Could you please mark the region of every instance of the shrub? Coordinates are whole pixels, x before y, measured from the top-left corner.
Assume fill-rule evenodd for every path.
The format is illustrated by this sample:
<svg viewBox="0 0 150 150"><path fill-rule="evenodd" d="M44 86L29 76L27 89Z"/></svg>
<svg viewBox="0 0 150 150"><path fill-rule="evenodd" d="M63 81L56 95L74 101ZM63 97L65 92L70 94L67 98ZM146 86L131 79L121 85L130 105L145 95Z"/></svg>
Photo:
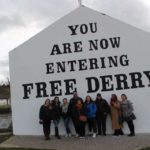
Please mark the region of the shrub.
<svg viewBox="0 0 150 150"><path fill-rule="evenodd" d="M11 113L11 107L6 105L1 105L0 108L0 114L6 114Z"/></svg>

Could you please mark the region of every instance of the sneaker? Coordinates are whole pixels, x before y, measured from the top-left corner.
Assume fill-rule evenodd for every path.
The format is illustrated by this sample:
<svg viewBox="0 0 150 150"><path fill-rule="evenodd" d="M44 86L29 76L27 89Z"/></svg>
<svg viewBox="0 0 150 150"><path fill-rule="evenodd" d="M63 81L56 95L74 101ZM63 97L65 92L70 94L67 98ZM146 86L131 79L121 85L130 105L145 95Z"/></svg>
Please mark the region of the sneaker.
<svg viewBox="0 0 150 150"><path fill-rule="evenodd" d="M88 136L92 136L92 132L90 132L89 131Z"/></svg>
<svg viewBox="0 0 150 150"><path fill-rule="evenodd" d="M136 135L134 133L130 133L128 136L131 137Z"/></svg>
<svg viewBox="0 0 150 150"><path fill-rule="evenodd" d="M67 134L65 135L66 139L69 135Z"/></svg>
<svg viewBox="0 0 150 150"><path fill-rule="evenodd" d="M71 137L72 136L70 132L68 135L68 137Z"/></svg>
<svg viewBox="0 0 150 150"><path fill-rule="evenodd" d="M96 138L96 133L93 133L93 136L91 137Z"/></svg>
<svg viewBox="0 0 150 150"><path fill-rule="evenodd" d="M61 138L59 135L55 137L58 139L62 139Z"/></svg>
<svg viewBox="0 0 150 150"><path fill-rule="evenodd" d="M85 136L81 136L78 138L82 139L85 139Z"/></svg>
<svg viewBox="0 0 150 150"><path fill-rule="evenodd" d="M119 137L119 135L117 134L112 134L112 137Z"/></svg>
<svg viewBox="0 0 150 150"><path fill-rule="evenodd" d="M78 135L77 133L75 136L76 138L80 136Z"/></svg>
<svg viewBox="0 0 150 150"><path fill-rule="evenodd" d="M103 136L106 136L106 133L103 133Z"/></svg>

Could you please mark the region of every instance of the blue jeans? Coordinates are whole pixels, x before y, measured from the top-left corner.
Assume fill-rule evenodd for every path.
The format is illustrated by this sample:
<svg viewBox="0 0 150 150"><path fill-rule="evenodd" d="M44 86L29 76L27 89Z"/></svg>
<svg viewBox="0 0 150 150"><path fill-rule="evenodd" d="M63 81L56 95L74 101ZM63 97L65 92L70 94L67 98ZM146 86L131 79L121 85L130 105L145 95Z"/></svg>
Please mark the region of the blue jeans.
<svg viewBox="0 0 150 150"><path fill-rule="evenodd" d="M63 118L63 119L66 131L67 134L71 133L69 126L70 118L68 117L67 117Z"/></svg>
<svg viewBox="0 0 150 150"><path fill-rule="evenodd" d="M59 122L61 120L57 119L55 120L53 120L54 126L56 128L58 128Z"/></svg>

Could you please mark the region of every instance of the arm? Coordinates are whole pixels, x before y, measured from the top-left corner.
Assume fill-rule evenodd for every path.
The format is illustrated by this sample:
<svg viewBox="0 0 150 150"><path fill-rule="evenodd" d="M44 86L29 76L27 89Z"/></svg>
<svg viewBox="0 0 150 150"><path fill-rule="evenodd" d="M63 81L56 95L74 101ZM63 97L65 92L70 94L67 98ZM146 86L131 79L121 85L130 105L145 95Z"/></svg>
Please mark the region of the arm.
<svg viewBox="0 0 150 150"><path fill-rule="evenodd" d="M39 119L42 120L43 120L43 106L40 107L39 115Z"/></svg>
<svg viewBox="0 0 150 150"><path fill-rule="evenodd" d="M94 102L92 108L93 106L93 112L96 113L97 109L97 107L95 103Z"/></svg>

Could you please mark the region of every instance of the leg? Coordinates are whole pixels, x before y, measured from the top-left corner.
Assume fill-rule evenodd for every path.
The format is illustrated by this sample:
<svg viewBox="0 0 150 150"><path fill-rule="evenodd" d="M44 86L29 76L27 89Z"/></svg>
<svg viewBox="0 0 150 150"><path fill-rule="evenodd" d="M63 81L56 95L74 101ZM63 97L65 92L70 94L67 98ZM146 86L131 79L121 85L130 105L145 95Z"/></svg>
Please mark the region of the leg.
<svg viewBox="0 0 150 150"><path fill-rule="evenodd" d="M53 120L55 128L55 136L59 139L60 139L58 126L59 122L59 120Z"/></svg>
<svg viewBox="0 0 150 150"><path fill-rule="evenodd" d="M50 131L50 127L51 121L49 120L47 121L43 121L43 130L45 137L46 141L47 140L49 139Z"/></svg>
<svg viewBox="0 0 150 150"><path fill-rule="evenodd" d="M89 132L92 132L92 122L90 118L87 119L88 127Z"/></svg>
<svg viewBox="0 0 150 150"><path fill-rule="evenodd" d="M98 130L98 135L101 135L101 120L100 116L97 116L96 118Z"/></svg>
<svg viewBox="0 0 150 150"><path fill-rule="evenodd" d="M130 132L129 136L134 136L135 135L135 131L134 127L133 120L129 120L131 121L127 121L127 122Z"/></svg>
<svg viewBox="0 0 150 150"><path fill-rule="evenodd" d="M119 131L119 135L124 135L124 133L122 129L120 127Z"/></svg>
<svg viewBox="0 0 150 150"><path fill-rule="evenodd" d="M82 133L80 125L78 122L76 125L76 133L80 135L78 136L81 136L81 131Z"/></svg>
<svg viewBox="0 0 150 150"><path fill-rule="evenodd" d="M81 131L82 137L85 137L85 123L83 123L81 127L82 129L82 133Z"/></svg>
<svg viewBox="0 0 150 150"><path fill-rule="evenodd" d="M103 117L102 120L102 127L103 135L106 135L106 117Z"/></svg>
<svg viewBox="0 0 150 150"><path fill-rule="evenodd" d="M77 122L75 118L72 118L72 120L75 130L76 134L80 134L78 132L78 127Z"/></svg>
<svg viewBox="0 0 150 150"><path fill-rule="evenodd" d="M94 133L98 133L97 132L96 120L97 119L93 118L91 120L91 125Z"/></svg>
<svg viewBox="0 0 150 150"><path fill-rule="evenodd" d="M79 127L79 136L81 137L85 137L85 123L80 123L78 127Z"/></svg>
<svg viewBox="0 0 150 150"><path fill-rule="evenodd" d="M64 118L64 122L66 131L67 134L71 133L69 126L69 122L70 118L66 117L68 118Z"/></svg>

